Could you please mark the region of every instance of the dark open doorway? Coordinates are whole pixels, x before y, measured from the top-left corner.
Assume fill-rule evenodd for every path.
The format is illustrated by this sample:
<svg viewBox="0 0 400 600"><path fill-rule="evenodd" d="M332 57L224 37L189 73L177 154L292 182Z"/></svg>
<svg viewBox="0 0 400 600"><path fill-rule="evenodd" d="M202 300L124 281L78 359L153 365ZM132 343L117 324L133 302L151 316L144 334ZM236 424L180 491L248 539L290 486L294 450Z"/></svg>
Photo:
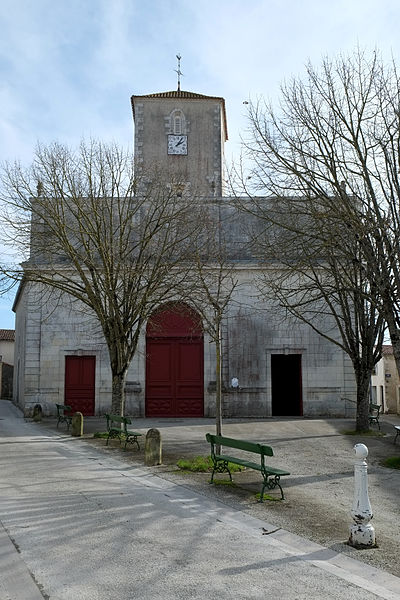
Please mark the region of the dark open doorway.
<svg viewBox="0 0 400 600"><path fill-rule="evenodd" d="M271 360L272 398L272 416L300 416L303 414L302 405L302 388L301 365L301 354L272 354Z"/></svg>

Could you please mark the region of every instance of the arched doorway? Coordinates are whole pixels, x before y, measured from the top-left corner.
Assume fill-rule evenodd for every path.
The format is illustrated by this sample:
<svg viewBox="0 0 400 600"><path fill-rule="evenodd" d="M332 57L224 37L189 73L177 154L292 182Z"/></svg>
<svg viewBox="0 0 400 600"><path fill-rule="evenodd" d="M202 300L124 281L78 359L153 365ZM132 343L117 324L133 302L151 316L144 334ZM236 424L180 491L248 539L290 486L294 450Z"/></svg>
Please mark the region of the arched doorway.
<svg viewBox="0 0 400 600"><path fill-rule="evenodd" d="M148 322L146 333L146 417L204 417L204 387L203 364L204 349L203 342L203 333L200 319L196 312L186 305L182 304L170 304L163 307L152 315Z"/></svg>

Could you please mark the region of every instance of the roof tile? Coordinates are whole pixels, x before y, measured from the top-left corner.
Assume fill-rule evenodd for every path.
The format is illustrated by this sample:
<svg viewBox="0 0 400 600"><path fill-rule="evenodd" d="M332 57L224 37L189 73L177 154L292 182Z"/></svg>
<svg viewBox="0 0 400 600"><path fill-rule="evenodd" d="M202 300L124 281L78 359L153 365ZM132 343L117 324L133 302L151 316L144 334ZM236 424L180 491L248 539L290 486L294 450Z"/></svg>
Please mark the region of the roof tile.
<svg viewBox="0 0 400 600"><path fill-rule="evenodd" d="M223 116L225 131L226 140L228 139L227 122L225 104L224 98L220 97L210 96L187 91L181 90L176 90L170 91L163 92L144 95L131 95L131 102L133 114L135 118L135 111L134 102L139 99L143 98L152 99L152 98L159 99L192 99L194 100L199 99L203 99L216 100L222 103Z"/></svg>
<svg viewBox="0 0 400 600"><path fill-rule="evenodd" d="M15 341L15 330L5 329L0 329L0 341Z"/></svg>

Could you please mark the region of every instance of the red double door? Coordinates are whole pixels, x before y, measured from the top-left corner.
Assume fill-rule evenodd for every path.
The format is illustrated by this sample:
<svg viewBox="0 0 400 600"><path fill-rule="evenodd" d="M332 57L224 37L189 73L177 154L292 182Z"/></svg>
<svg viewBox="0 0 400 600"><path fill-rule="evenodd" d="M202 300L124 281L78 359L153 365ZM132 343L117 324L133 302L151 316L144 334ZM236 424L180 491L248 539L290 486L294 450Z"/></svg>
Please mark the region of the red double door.
<svg viewBox="0 0 400 600"><path fill-rule="evenodd" d="M65 388L64 401L66 405L71 406L73 412L80 412L85 416L93 416L95 411L95 356L65 356Z"/></svg>
<svg viewBox="0 0 400 600"><path fill-rule="evenodd" d="M150 319L147 329L146 344L146 416L153 417L202 417L204 413L203 336L200 322L196 314L188 308L180 306L165 309L159 312Z"/></svg>

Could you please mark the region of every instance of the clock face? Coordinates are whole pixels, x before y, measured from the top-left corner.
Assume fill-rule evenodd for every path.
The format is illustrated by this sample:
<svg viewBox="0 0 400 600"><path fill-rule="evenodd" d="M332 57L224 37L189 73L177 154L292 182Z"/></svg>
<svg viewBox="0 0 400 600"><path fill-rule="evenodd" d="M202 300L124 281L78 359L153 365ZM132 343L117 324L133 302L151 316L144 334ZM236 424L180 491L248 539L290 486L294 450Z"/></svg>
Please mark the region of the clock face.
<svg viewBox="0 0 400 600"><path fill-rule="evenodd" d="M177 155L187 155L187 135L174 135L170 134L168 137L168 154Z"/></svg>

